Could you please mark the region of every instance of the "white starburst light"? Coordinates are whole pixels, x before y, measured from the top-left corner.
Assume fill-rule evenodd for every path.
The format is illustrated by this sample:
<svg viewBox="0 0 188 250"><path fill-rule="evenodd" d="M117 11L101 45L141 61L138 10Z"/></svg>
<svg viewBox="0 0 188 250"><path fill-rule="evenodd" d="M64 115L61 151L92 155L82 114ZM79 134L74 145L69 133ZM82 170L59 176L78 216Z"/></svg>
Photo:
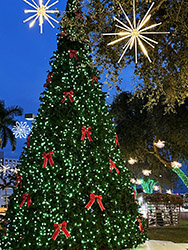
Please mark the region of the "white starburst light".
<svg viewBox="0 0 188 250"><path fill-rule="evenodd" d="M50 19L57 23L58 23L58 21L50 16L48 13L50 14L59 13L59 11L57 10L50 10L48 9L57 3L58 3L58 0L53 3L50 5L47 4L51 1L49 0L47 0L46 4L43 4L43 0L39 0L39 4L38 6L34 0L30 0L34 3L33 4L29 2L26 0L23 1L25 2L30 5L30 6L34 8L34 10L26 10L23 12L28 13L36 13L25 20L24 19L24 23L34 18L34 20L30 22L29 26L30 28L33 27L33 26L38 18L39 18L40 33L44 32L43 31L43 27L44 19L48 21L50 25L54 28L54 26L50 20Z"/></svg>
<svg viewBox="0 0 188 250"><path fill-rule="evenodd" d="M3 172L4 177L10 168L8 165L3 166L5 165L1 165L0 172Z"/></svg>
<svg viewBox="0 0 188 250"><path fill-rule="evenodd" d="M28 134L29 134L31 130L29 126L28 124L27 126L27 122L20 122L20 124L17 120L16 124L12 129L13 133L16 139L17 138L19 137L20 139L22 138L26 138Z"/></svg>
<svg viewBox="0 0 188 250"><path fill-rule="evenodd" d="M151 60L145 47L142 41L143 41L149 45L153 48L154 48L154 44L158 44L158 42L146 36L146 35L155 34L166 34L171 32L148 32L148 30L156 27L157 26L161 25L163 23L159 23L148 26L144 28L145 25L149 20L151 16L150 12L154 4L153 2L150 7L141 22L140 19L136 25L136 21L135 0L133 0L133 25L131 22L129 18L126 14L121 5L122 4L119 4L122 11L128 23L128 25L125 24L115 17L114 18L121 26L116 24L115 26L123 30L121 31L123 32L113 33L105 33L102 35L117 35L122 37L120 38L115 40L107 44L109 45L113 45L121 41L128 39L128 40L123 48L123 52L118 62L119 63L122 59L128 49L132 49L134 45L135 49L135 63L137 63L138 45L143 53L148 59L150 63L152 61Z"/></svg>

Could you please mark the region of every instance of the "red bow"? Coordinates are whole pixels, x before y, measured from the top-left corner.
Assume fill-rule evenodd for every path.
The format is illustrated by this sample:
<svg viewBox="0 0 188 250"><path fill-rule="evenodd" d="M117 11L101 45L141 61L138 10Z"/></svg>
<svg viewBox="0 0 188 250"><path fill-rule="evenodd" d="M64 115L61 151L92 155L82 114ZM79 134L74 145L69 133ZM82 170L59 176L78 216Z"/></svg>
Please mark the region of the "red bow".
<svg viewBox="0 0 188 250"><path fill-rule="evenodd" d="M78 50L75 50L69 49L69 55L71 60L74 56L76 60L78 60L77 51Z"/></svg>
<svg viewBox="0 0 188 250"><path fill-rule="evenodd" d="M21 202L20 207L21 208L26 200L27 199L28 208L31 204L31 201L30 194L25 193L21 196L23 197L23 201Z"/></svg>
<svg viewBox="0 0 188 250"><path fill-rule="evenodd" d="M29 147L30 141L30 135L28 135L27 140L27 149Z"/></svg>
<svg viewBox="0 0 188 250"><path fill-rule="evenodd" d="M66 227L67 227L67 223L65 220L63 223L59 224L54 223L55 230L54 228L55 231L52 237L52 239L56 240L57 237L61 229L62 229L62 230L67 238L71 236L67 230Z"/></svg>
<svg viewBox="0 0 188 250"><path fill-rule="evenodd" d="M90 195L90 201L89 202L85 207L88 211L89 209L95 201L95 198L97 198L97 201L102 211L105 210L105 209L102 203L102 195L96 195L92 193Z"/></svg>
<svg viewBox="0 0 188 250"><path fill-rule="evenodd" d="M6 227L6 226L9 222L9 220L8 220L4 222L4 228L3 229L4 233L3 231L3 235L4 237L6 233L5 233L7 228Z"/></svg>
<svg viewBox="0 0 188 250"><path fill-rule="evenodd" d="M115 138L115 144L119 146L120 145L118 141L118 137L116 133Z"/></svg>
<svg viewBox="0 0 188 250"><path fill-rule="evenodd" d="M137 218L137 219L139 223L140 230L143 234L143 226L141 220Z"/></svg>
<svg viewBox="0 0 188 250"><path fill-rule="evenodd" d="M92 132L88 130L92 129L91 128L90 126L87 130L84 125L83 127L82 125L82 129L81 133L82 131L82 136L81 140L84 141L86 133L87 133L87 134L89 141L93 141L90 135Z"/></svg>
<svg viewBox="0 0 188 250"><path fill-rule="evenodd" d="M93 83L98 81L98 76L97 78L94 74L92 77L92 84L95 84Z"/></svg>
<svg viewBox="0 0 188 250"><path fill-rule="evenodd" d="M118 174L119 172L119 171L116 166L114 162L110 159L110 165L111 163L110 167L111 168L110 171L111 173L113 169L113 166Z"/></svg>
<svg viewBox="0 0 188 250"><path fill-rule="evenodd" d="M17 176L16 180L17 184L16 183L15 190L20 182L20 188L22 188L22 180L20 175L19 177L16 173L16 178Z"/></svg>
<svg viewBox="0 0 188 250"><path fill-rule="evenodd" d="M50 166L54 166L52 165L54 164L52 159L53 155L52 157L53 151L52 151L48 153L45 153L44 151L43 156L44 159L43 168L46 168L47 166L47 160L49 160Z"/></svg>
<svg viewBox="0 0 188 250"><path fill-rule="evenodd" d="M52 80L52 78L51 77L55 74L51 73L53 74L47 76L47 78L46 83L42 86L46 87Z"/></svg>
<svg viewBox="0 0 188 250"><path fill-rule="evenodd" d="M133 187L134 197L135 202L136 200L136 192L134 188Z"/></svg>
<svg viewBox="0 0 188 250"><path fill-rule="evenodd" d="M76 21L77 20L83 21L83 17L82 12L75 12L76 17Z"/></svg>
<svg viewBox="0 0 188 250"><path fill-rule="evenodd" d="M62 93L64 94L64 99L63 97L62 103L64 103L67 96L68 95L70 101L73 102L74 102L74 100L72 96L74 93L72 90L70 92L66 92Z"/></svg>
<svg viewBox="0 0 188 250"><path fill-rule="evenodd" d="M60 39L63 37L65 37L66 28L65 30L64 28L64 30L60 32Z"/></svg>

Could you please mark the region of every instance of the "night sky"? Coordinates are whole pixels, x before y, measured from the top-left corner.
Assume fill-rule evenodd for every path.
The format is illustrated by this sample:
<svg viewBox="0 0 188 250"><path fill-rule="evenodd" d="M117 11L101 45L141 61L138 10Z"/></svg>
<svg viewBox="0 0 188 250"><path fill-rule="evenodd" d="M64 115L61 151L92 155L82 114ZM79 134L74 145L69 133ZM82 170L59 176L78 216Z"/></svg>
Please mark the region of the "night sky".
<svg viewBox="0 0 188 250"><path fill-rule="evenodd" d="M44 87L43 86L46 81L47 76L47 72L50 68L49 64L50 58L57 47L56 36L59 24L53 23L55 26L54 30L46 20L43 27L43 34L40 34L39 26L37 21L33 28L29 28L29 22L25 23L22 22L32 14L25 14L23 9L34 9L22 0L6 0L1 2L0 29L0 42L1 48L0 73L1 77L0 82L0 100L5 100L5 106L8 107L12 105L16 105L20 106L24 109L24 113L33 113L36 115L40 104L39 99L40 93L43 92ZM17 139L17 148L13 153L11 150L10 143L4 150L6 158L19 158L22 151L22 147L24 146L25 139ZM123 82L126 82L126 86L122 86L123 90L131 88L130 81L132 74L132 70L130 67L122 74ZM59 0L59 2L50 9L58 8L61 12L65 10L66 2L65 0ZM16 120L25 122L24 115L21 117L17 117ZM111 101L114 94L112 90L111 95ZM56 2L55 0L51 0L50 3ZM39 0L34 0L38 4ZM53 13L51 17L56 17ZM27 123L31 126L31 122ZM31 2L33 1L29 0L27 1ZM47 2L44 0L44 4Z"/></svg>

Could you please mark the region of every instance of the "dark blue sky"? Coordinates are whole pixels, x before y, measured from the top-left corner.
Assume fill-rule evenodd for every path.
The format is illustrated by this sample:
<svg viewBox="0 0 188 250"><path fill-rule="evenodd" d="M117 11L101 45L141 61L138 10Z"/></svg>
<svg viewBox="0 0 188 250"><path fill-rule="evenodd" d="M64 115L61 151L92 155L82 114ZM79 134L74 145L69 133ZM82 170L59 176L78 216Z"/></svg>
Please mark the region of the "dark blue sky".
<svg viewBox="0 0 188 250"><path fill-rule="evenodd" d="M33 27L29 29L29 22L23 24L23 21L31 15L29 14L25 14L23 9L34 9L22 0L7 0L1 2L1 10L0 21L2 25L0 27L0 49L1 47L0 73L1 77L0 82L0 100L5 100L5 106L18 105L24 109L24 113L32 113L36 114L40 104L39 99L40 94L43 90L43 84L46 82L47 72L50 68L49 63L50 58L57 47L56 36L58 32L58 24L53 23L55 26L54 30L46 20L43 27L44 32L40 35L38 20ZM15 152L11 152L10 144L4 149L5 157L12 158L18 158L22 150L25 140L23 139L17 139L17 148ZM65 0L59 0L58 4L54 5L51 9L58 8L61 12L65 10L66 2ZM131 69L129 68L126 74L126 80L130 79ZM22 117L18 117L17 120L21 121L25 121L24 116ZM50 3L56 2L55 0L51 0ZM39 0L34 0L38 4ZM29 0L27 1L31 2L33 1ZM47 2L44 0L44 4Z"/></svg>

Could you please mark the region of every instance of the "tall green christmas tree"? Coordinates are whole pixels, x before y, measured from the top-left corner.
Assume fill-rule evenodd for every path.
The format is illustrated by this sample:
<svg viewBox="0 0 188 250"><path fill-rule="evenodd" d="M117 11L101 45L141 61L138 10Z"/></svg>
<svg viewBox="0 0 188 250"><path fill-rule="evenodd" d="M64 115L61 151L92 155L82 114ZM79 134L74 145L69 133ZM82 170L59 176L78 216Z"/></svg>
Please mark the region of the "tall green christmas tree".
<svg viewBox="0 0 188 250"><path fill-rule="evenodd" d="M54 54L53 59L50 63L52 68L48 75L41 98L42 103L28 141L21 158L22 162L14 193L11 198L6 218L2 246L3 250L29 249L69 250L84 249L90 250L97 249L123 249L132 248L144 242L146 238L141 219L138 213L138 208L135 202L133 190L129 178L129 173L121 157L115 130L110 113L105 105L105 95L101 90L101 85L98 81L98 73L92 65L89 42L87 36L82 29L77 29L76 25L67 27L62 26L65 19L75 24L83 22L79 0L69 0L66 9L66 15L61 22L60 34L58 36L57 50ZM79 37L85 37L81 43Z"/></svg>

